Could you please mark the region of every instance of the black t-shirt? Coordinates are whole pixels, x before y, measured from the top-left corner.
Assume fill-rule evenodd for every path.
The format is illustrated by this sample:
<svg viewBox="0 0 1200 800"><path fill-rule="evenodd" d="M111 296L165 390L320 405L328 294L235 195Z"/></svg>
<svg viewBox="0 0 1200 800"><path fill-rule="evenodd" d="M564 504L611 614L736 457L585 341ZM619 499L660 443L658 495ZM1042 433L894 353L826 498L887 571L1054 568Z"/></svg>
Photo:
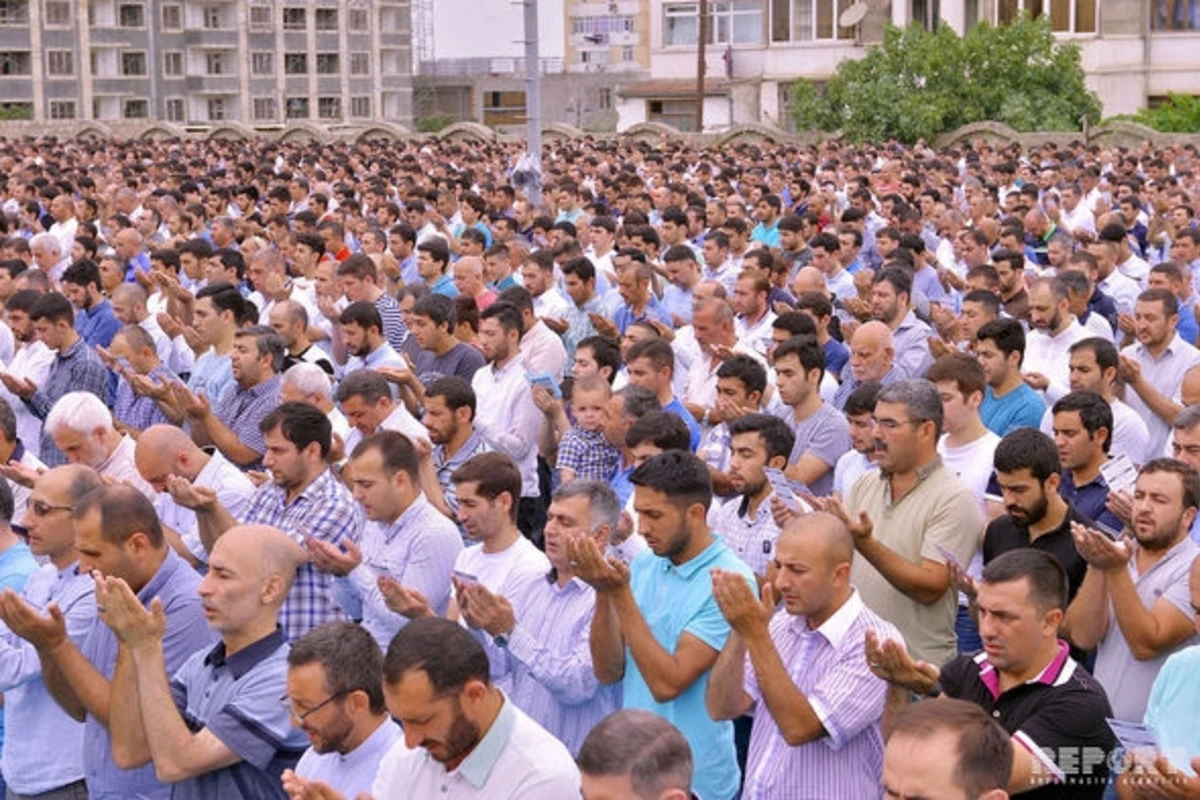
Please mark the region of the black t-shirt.
<svg viewBox="0 0 1200 800"><path fill-rule="evenodd" d="M996 698L982 673L994 674L983 653L976 655L959 655L942 667L940 681L945 696L973 702L992 715L1001 726L1013 736L1013 745L1036 751L1035 762L1049 760L1063 773L1063 780L1036 788L1020 795L1024 800L1098 800L1103 797L1108 776L1110 755L1118 744L1105 719L1113 713L1104 691L1096 680L1073 659L1063 658L1057 670L1053 665L1039 680L1013 687Z"/></svg>
<svg viewBox="0 0 1200 800"><path fill-rule="evenodd" d="M306 350L296 356L286 352L284 362L284 372L292 366L301 363L311 363L317 365L330 376L334 376L334 367L324 351L315 345L310 345Z"/></svg>
<svg viewBox="0 0 1200 800"><path fill-rule="evenodd" d="M1070 528L1071 521L1093 527L1094 522L1075 508L1073 504L1068 503L1068 511L1062 523L1058 528L1039 537L1031 542L1028 529L1016 523L1010 515L1004 514L990 522L985 533L983 545L983 558L985 566L994 558L1008 551L1021 548L1032 548L1050 553L1061 563L1067 572L1069 588L1069 599L1073 599L1080 587L1086 574L1087 564L1076 550Z"/></svg>

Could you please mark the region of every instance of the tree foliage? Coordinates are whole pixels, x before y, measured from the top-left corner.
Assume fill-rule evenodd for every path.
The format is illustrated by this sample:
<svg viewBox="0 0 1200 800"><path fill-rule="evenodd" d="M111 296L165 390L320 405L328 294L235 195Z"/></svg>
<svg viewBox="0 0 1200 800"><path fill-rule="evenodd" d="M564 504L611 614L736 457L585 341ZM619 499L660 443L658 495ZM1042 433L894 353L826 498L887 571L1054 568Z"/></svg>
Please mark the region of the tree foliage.
<svg viewBox="0 0 1200 800"><path fill-rule="evenodd" d="M1073 42L1058 43L1046 18L1032 20L1023 15L1011 24L1000 26L980 23L961 38L944 23L932 33L915 24L904 29L888 26L882 45L871 47L863 59L843 61L822 89L802 78L795 83L789 110L798 128L837 131L853 141L896 139L908 142L937 135L968 123L987 120L1002 121L1017 130L1079 131L1083 116L1098 122L1101 108L1097 97L1085 87L1079 47Z"/></svg>
<svg viewBox="0 0 1200 800"><path fill-rule="evenodd" d="M1122 119L1143 124L1162 132L1179 133L1190 133L1200 130L1200 97L1170 93L1166 101L1152 108L1142 110L1135 114L1119 115L1113 119Z"/></svg>

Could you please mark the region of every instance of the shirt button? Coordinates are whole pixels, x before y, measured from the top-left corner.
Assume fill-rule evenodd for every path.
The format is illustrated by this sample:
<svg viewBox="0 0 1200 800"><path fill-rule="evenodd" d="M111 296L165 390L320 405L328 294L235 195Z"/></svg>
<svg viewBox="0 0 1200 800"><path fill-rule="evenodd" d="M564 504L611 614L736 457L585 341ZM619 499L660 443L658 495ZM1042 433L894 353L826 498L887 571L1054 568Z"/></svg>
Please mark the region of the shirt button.
<svg viewBox="0 0 1200 800"><path fill-rule="evenodd" d="M999 711L1000 710L997 710L993 711L993 717L998 719L1001 715Z"/></svg>

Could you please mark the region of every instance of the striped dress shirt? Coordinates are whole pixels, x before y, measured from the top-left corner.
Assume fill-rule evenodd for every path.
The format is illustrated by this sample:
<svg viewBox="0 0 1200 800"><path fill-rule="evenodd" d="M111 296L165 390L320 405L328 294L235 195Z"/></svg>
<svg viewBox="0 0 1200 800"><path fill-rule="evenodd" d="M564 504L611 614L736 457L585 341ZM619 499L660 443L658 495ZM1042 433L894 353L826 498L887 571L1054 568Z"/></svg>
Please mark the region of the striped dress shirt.
<svg viewBox="0 0 1200 800"><path fill-rule="evenodd" d="M595 675L590 648L589 632L595 606L595 591L576 577L560 587L553 572L526 576L506 597L512 604L517 624L508 635L506 647L497 647L489 634L480 630L472 631L484 644L489 656L493 679L519 708L562 742L573 755L577 754L588 733L601 719L620 708L621 685L601 686Z"/></svg>
<svg viewBox="0 0 1200 800"><path fill-rule="evenodd" d="M72 345L55 356L46 380L24 404L39 419L44 420L60 397L72 391L90 391L107 404L110 390L110 373L90 346L81 337ZM40 458L49 467L59 466L67 463L66 456L59 450L49 432L42 430L40 441Z"/></svg>
<svg viewBox="0 0 1200 800"><path fill-rule="evenodd" d="M883 743L880 727L887 693L887 684L872 674L867 665L863 643L867 630L874 630L880 639L903 640L898 630L865 607L856 589L850 599L816 630L808 630L806 618L780 610L770 622L770 636L791 679L808 700L828 735L795 748L787 744L764 701L748 654L745 667L744 690L756 702L743 793L743 800L864 800L881 798Z"/></svg>

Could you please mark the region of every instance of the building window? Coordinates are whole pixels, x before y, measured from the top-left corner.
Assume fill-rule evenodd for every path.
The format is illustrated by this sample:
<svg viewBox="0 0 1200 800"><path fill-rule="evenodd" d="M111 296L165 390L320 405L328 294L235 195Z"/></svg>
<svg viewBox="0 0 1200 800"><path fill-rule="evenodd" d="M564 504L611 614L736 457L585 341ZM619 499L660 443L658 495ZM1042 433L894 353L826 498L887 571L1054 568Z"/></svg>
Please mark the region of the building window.
<svg viewBox="0 0 1200 800"><path fill-rule="evenodd" d="M54 77L68 77L74 75L74 52L63 50L52 50L47 52L47 75Z"/></svg>
<svg viewBox="0 0 1200 800"><path fill-rule="evenodd" d="M603 44L607 42L608 35L615 33L632 33L634 29L634 17L629 15L618 15L616 16L597 16L575 17L571 19L572 29L572 34L585 36L590 43L597 44Z"/></svg>
<svg viewBox="0 0 1200 800"><path fill-rule="evenodd" d="M252 102L252 112L254 120L259 121L274 121L277 117L276 102L274 97L255 97Z"/></svg>
<svg viewBox="0 0 1200 800"><path fill-rule="evenodd" d="M318 97L318 116L322 119L339 119L341 116L341 102L339 97Z"/></svg>
<svg viewBox="0 0 1200 800"><path fill-rule="evenodd" d="M369 19L368 10L360 8L351 8L349 11L349 21L348 26L350 31L355 32L363 32L368 30Z"/></svg>
<svg viewBox="0 0 1200 800"><path fill-rule="evenodd" d="M2 51L0 55L0 75L11 76L26 76L31 75L31 57L29 51Z"/></svg>
<svg viewBox="0 0 1200 800"><path fill-rule="evenodd" d="M317 74L322 75L331 75L339 73L339 60L337 52L333 53L318 53L316 57L316 62Z"/></svg>
<svg viewBox="0 0 1200 800"><path fill-rule="evenodd" d="M29 4L28 0L0 0L0 25L25 25L29 24Z"/></svg>
<svg viewBox="0 0 1200 800"><path fill-rule="evenodd" d="M667 124L683 132L695 131L696 113L697 105L695 99L681 99L679 100L647 100L647 121Z"/></svg>
<svg viewBox="0 0 1200 800"><path fill-rule="evenodd" d="M483 93L483 123L490 126L513 125L520 125L526 123L526 96L524 91L492 91Z"/></svg>
<svg viewBox="0 0 1200 800"><path fill-rule="evenodd" d="M999 0L997 6L997 23L1007 24L1015 20L1023 10L1033 17L1048 16L1053 31L1068 33L1096 33L1097 0ZM1176 2L1171 4L1155 3L1155 10L1152 14L1152 23L1157 29L1160 18L1164 23L1169 16L1195 28L1195 20L1191 20L1187 9L1195 3ZM1167 5L1174 8L1174 13L1167 14Z"/></svg>
<svg viewBox="0 0 1200 800"><path fill-rule="evenodd" d="M251 56L252 74L256 76L269 76L274 74L274 53L270 52L254 52Z"/></svg>
<svg viewBox="0 0 1200 800"><path fill-rule="evenodd" d="M284 30L293 31L305 31L307 26L306 17L306 9L302 8L297 8L287 7L283 9L283 26Z"/></svg>
<svg viewBox="0 0 1200 800"><path fill-rule="evenodd" d="M183 76L183 53L178 51L166 51L164 54L163 74L167 76Z"/></svg>
<svg viewBox="0 0 1200 800"><path fill-rule="evenodd" d="M608 87L598 89L597 100L597 106L599 110L611 110L613 107L613 100L612 89Z"/></svg>
<svg viewBox="0 0 1200 800"><path fill-rule="evenodd" d="M363 52L356 52L351 54L350 71L350 75L361 76L370 74L370 57L369 53Z"/></svg>
<svg viewBox="0 0 1200 800"><path fill-rule="evenodd" d="M53 100L49 102L49 118L52 120L68 120L76 118L76 105L74 101Z"/></svg>
<svg viewBox="0 0 1200 800"><path fill-rule="evenodd" d="M182 7L177 4L168 4L161 7L161 23L163 31L175 31L182 30Z"/></svg>
<svg viewBox="0 0 1200 800"><path fill-rule="evenodd" d="M308 70L307 63L307 55L304 53L286 53L284 58L285 64L285 74L292 75L302 75L307 74Z"/></svg>
<svg viewBox="0 0 1200 800"><path fill-rule="evenodd" d="M208 52L206 55L206 74L211 75L220 75L225 74L225 54L222 52Z"/></svg>
<svg viewBox="0 0 1200 800"><path fill-rule="evenodd" d="M272 22L272 10L270 6L255 5L250 7L249 23L251 30L261 31L270 29Z"/></svg>
<svg viewBox="0 0 1200 800"><path fill-rule="evenodd" d="M166 120L170 122L184 122L184 101L180 98L170 98L165 101L165 112Z"/></svg>
<svg viewBox="0 0 1200 800"><path fill-rule="evenodd" d="M307 97L291 97L286 99L286 115L287 119L307 119L309 116L309 101Z"/></svg>
<svg viewBox="0 0 1200 800"><path fill-rule="evenodd" d="M708 44L762 44L762 0L714 0L708 4ZM699 7L697 2L678 2L664 4L664 46L696 46L699 34Z"/></svg>
<svg viewBox="0 0 1200 800"><path fill-rule="evenodd" d="M622 46L622 62L634 62L634 48L631 46Z"/></svg>
<svg viewBox="0 0 1200 800"><path fill-rule="evenodd" d="M143 4L124 3L118 7L118 23L120 27L129 28L140 28L145 27L145 8Z"/></svg>
<svg viewBox="0 0 1200 800"><path fill-rule="evenodd" d="M854 28L835 27L835 23L844 11L854 4L855 0L772 0L771 13L771 40L777 42L801 42L837 39L853 39L855 35Z"/></svg>
<svg viewBox="0 0 1200 800"><path fill-rule="evenodd" d="M335 8L317 8L314 13L314 18L316 30L322 32L338 32L338 10Z"/></svg>
<svg viewBox="0 0 1200 800"><path fill-rule="evenodd" d="M11 101L9 102L0 102L0 118L8 120L33 120L33 106L32 102L26 101Z"/></svg>
<svg viewBox="0 0 1200 800"><path fill-rule="evenodd" d="M149 105L147 99L126 99L123 104L123 112L122 116L127 119L143 119L149 117Z"/></svg>
<svg viewBox="0 0 1200 800"><path fill-rule="evenodd" d="M146 53L138 51L136 52L125 52L121 53L121 76L143 76L147 74Z"/></svg>
<svg viewBox="0 0 1200 800"><path fill-rule="evenodd" d="M44 8L44 21L47 26L57 26L62 27L71 25L71 3L58 0L46 0ZM72 119L74 115L74 111L72 106Z"/></svg>
<svg viewBox="0 0 1200 800"><path fill-rule="evenodd" d="M351 116L355 118L371 118L371 96L357 96L351 98Z"/></svg>
<svg viewBox="0 0 1200 800"><path fill-rule="evenodd" d="M223 121L226 117L226 105L225 98L221 97L213 97L208 99L207 104L207 115L209 120L214 121Z"/></svg>
<svg viewBox="0 0 1200 800"><path fill-rule="evenodd" d="M203 9L203 28L210 30L218 30L225 28L223 10L221 6L205 6Z"/></svg>

